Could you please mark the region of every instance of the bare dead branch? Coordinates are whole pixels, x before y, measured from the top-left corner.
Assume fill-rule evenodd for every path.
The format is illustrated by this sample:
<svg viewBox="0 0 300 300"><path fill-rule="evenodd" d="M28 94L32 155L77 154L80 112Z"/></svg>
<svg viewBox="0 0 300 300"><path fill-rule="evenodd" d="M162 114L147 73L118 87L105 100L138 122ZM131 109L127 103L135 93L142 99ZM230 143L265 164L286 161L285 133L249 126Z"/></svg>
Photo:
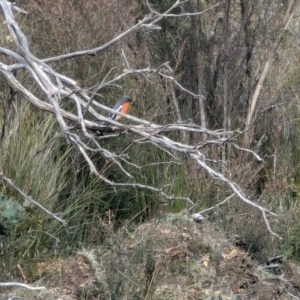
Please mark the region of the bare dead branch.
<svg viewBox="0 0 300 300"><path fill-rule="evenodd" d="M222 174L214 170L207 165L206 165L201 156L199 158L198 155L193 153L189 155L213 177L213 178L218 179L227 184L232 190L239 198L241 200L247 204L256 208L260 210L263 216L266 225L270 233L274 235L280 239L282 239L280 236L275 233L270 229L270 225L266 216L266 212L274 216L276 216L276 214L265 208L255 203L247 198L241 190L240 187L233 182L229 180Z"/></svg>
<svg viewBox="0 0 300 300"><path fill-rule="evenodd" d="M253 151L250 150L245 148L240 147L234 143L230 143L237 149L243 151L248 152L254 155L254 156L258 161L262 162L263 160L260 156Z"/></svg>
<svg viewBox="0 0 300 300"><path fill-rule="evenodd" d="M45 287L34 287L23 283L11 282L8 282L4 283L0 283L0 287L17 287L24 288L28 290L34 291L39 290L43 290L47 288Z"/></svg>
<svg viewBox="0 0 300 300"><path fill-rule="evenodd" d="M166 187L159 188L133 182L125 183L114 183L98 171L88 152L100 152L118 166L120 170L132 180L132 176L125 169L122 164L130 163L121 155L115 155L102 148L96 140L105 137L92 135L89 131L96 132L131 133L139 138L133 143L142 143L149 142L172 156L176 153L182 153L194 161L198 166L202 168L212 177L228 185L237 197L248 205L260 210L270 233L281 238L270 229L266 213L276 216L274 213L250 200L236 183L230 180L207 164L208 159L200 151L201 146L210 144L221 145L226 142L231 144L237 132L224 130L211 130L186 122L164 125L159 125L128 115L119 114L129 120L135 122L140 125L125 125L105 117L96 110L100 109L111 113L113 110L93 100L97 92L105 87L115 85L126 76L133 74L145 75L152 74L161 76L176 86L183 92L191 95L196 99L205 99L205 95L198 95L185 88L176 79L170 66L166 63L157 68L135 69L131 68L124 53L123 57L127 68L122 73L112 78L107 74L99 85L93 88L91 97L87 92L80 88L74 80L53 70L47 63L53 62L84 55L94 55L106 49L129 34L143 27L156 29L155 24L170 14L173 9L184 3L178 0L167 10L162 15L154 12L110 41L99 47L90 50L80 51L42 60L35 57L29 50L27 39L19 27L13 16L9 2L0 0L0 4L12 37L19 50L20 55L0 47L0 52L12 57L22 63L9 66L0 62L0 70L12 88L19 92L32 104L42 110L55 114L58 123L65 138L75 146L81 154L95 176L113 188L122 187L128 187L136 189L145 189L158 194L169 200L181 200L186 201L193 206L193 201L186 197L171 196L164 192ZM15 77L12 72L17 69L25 67L40 87L48 102L40 100L23 86ZM195 145L178 142L162 134L172 131L203 133L216 139L207 140L199 145ZM72 100L76 109L76 115L60 108L60 100L66 97ZM23 197L45 211L43 207L34 201L15 186L11 180L0 174L0 178L4 180ZM89 140L93 146L89 146L82 141L78 134L73 132L75 128L80 129L85 138ZM235 145L239 151L251 152L258 160L262 160L257 154L250 150ZM61 222L65 222L47 211L45 212ZM109 126L100 125L102 121L107 122ZM211 10L225 1L221 1ZM74 126L68 126L70 120ZM98 121L91 121L91 116Z"/></svg>
<svg viewBox="0 0 300 300"><path fill-rule="evenodd" d="M32 204L36 206L47 214L61 223L65 226L67 225L67 222L64 220L58 217L54 214L52 213L44 207L39 203L34 200L29 196L27 195L13 183L11 179L8 178L1 173L0 174L0 178L4 181L17 192L21 195L21 197L25 199Z"/></svg>
<svg viewBox="0 0 300 300"><path fill-rule="evenodd" d="M200 11L202 12L189 13L185 13L175 14L165 13L161 14L156 11L149 5L148 1L147 0L147 5L149 9L154 15L166 17L177 17L194 16L198 16L203 14L211 10L212 10L225 2L225 0L222 1L212 6L207 9ZM176 1L174 5L176 5L176 7L185 3L189 1L185 1L179 2L181 1Z"/></svg>
<svg viewBox="0 0 300 300"><path fill-rule="evenodd" d="M259 112L254 121L252 122L254 123L265 113L274 109L279 109L277 108L287 103L280 103L278 104L272 105L266 108Z"/></svg>
<svg viewBox="0 0 300 300"><path fill-rule="evenodd" d="M155 28L154 24L166 17L168 13L177 7L185 3L186 1L181 2L177 1L163 14L157 14L155 15L151 14L146 16L136 24L131 27L114 38L101 46L91 49L87 50L79 51L58 56L44 59L43 62L48 63L60 61L81 56L94 56L100 52L105 50L128 35L139 29L143 27L151 28L151 27ZM4 12L7 17L7 13L10 8L10 3L7 1L1 1L1 5ZM21 65L15 65L11 67L14 69L18 69L24 67ZM8 18L11 20L14 18ZM12 16L11 10L10 15Z"/></svg>
<svg viewBox="0 0 300 300"><path fill-rule="evenodd" d="M231 194L231 195L221 202L213 206L203 210L197 213L197 214L201 214L200 215L208 211L215 209L215 208L224 204L234 196L235 196L235 193Z"/></svg>

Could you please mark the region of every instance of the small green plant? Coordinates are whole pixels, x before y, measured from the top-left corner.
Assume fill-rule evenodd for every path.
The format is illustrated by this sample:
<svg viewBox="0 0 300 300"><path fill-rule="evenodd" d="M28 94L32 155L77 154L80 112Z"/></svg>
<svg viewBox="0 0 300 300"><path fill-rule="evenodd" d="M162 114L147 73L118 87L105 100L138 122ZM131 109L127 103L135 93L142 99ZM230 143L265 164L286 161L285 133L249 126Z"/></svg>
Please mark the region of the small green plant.
<svg viewBox="0 0 300 300"><path fill-rule="evenodd" d="M6 243L6 232L10 230L12 227L25 220L27 216L25 209L15 200L11 199L7 199L1 192L0 195L0 226L1 230L0 235L0 243L2 244Z"/></svg>
<svg viewBox="0 0 300 300"><path fill-rule="evenodd" d="M4 225L12 225L17 223L26 219L26 212L24 208L16 201L12 199L7 199L4 195L0 193L0 223Z"/></svg>

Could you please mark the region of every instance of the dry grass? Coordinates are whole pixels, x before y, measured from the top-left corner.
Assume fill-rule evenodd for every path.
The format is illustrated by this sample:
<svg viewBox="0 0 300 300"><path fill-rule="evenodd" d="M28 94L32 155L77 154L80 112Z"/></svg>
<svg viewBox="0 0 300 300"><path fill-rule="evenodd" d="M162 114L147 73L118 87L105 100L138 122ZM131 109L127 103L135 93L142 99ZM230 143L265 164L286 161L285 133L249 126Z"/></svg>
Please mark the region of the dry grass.
<svg viewBox="0 0 300 300"><path fill-rule="evenodd" d="M31 278L38 281L39 286L46 285L46 292L34 292L34 299L51 299L59 296L69 300L82 299L142 299L147 300L172 299L176 300L189 299L247 299L251 300L262 299L284 299L292 294L297 296L297 285L300 279L295 266L286 262L283 266L282 276L272 275L254 263L246 252L237 248L221 233L216 231L211 224L206 221L201 224L196 224L185 216L169 214L163 218L132 228L124 228L107 238L104 245L95 248L85 249L79 253L69 258L50 260L37 264ZM33 297L33 293L24 292L24 300Z"/></svg>

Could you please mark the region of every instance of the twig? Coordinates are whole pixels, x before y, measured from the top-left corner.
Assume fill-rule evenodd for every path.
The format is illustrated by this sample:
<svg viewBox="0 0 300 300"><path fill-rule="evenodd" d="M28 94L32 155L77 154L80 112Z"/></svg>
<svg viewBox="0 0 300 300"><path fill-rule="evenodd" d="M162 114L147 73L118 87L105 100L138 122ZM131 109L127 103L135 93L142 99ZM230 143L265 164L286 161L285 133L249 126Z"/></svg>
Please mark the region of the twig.
<svg viewBox="0 0 300 300"><path fill-rule="evenodd" d="M0 287L19 287L27 289L32 291L41 290L43 290L47 288L45 287L35 287L27 285L28 284L13 282L9 282L5 283L0 283Z"/></svg>
<svg viewBox="0 0 300 300"><path fill-rule="evenodd" d="M171 14L167 13L161 14L156 11L152 9L148 2L147 0L148 7L153 14L156 15L166 17L177 17L194 16L198 16L203 14L211 10L224 3L225 2L224 0L206 9L199 12L193 13L189 13ZM177 1L175 4L178 6L187 2L189 1L185 1L181 2Z"/></svg>
<svg viewBox="0 0 300 300"><path fill-rule="evenodd" d="M270 225L265 214L268 213L274 216L278 216L276 214L265 208L255 203L247 198L243 193L237 184L229 180L222 174L214 170L207 165L206 164L197 154L194 153L189 155L213 177L213 178L218 179L227 184L232 190L239 198L241 200L247 204L260 210L263 216L263 218L268 229L270 233L279 238L279 239L283 239L280 236L271 230Z"/></svg>
<svg viewBox="0 0 300 300"><path fill-rule="evenodd" d="M250 150L245 148L240 147L236 144L235 143L231 143L231 145L233 145L236 149L247 152L253 154L258 161L262 162L263 160L258 154L253 151Z"/></svg>
<svg viewBox="0 0 300 300"><path fill-rule="evenodd" d="M221 202L217 204L216 205L209 208L203 210L197 213L197 214L201 214L200 215L208 211L215 209L215 208L224 204L234 196L235 196L235 193L232 194L224 200Z"/></svg>
<svg viewBox="0 0 300 300"><path fill-rule="evenodd" d="M2 179L10 186L22 196L22 198L26 199L28 201L39 208L47 214L61 223L65 226L67 225L67 222L64 220L58 217L54 214L52 213L40 204L27 195L13 183L11 179L8 178L1 173L0 174L0 178Z"/></svg>
<svg viewBox="0 0 300 300"><path fill-rule="evenodd" d="M254 124L260 117L260 116L264 114L264 113L274 109L278 109L278 107L283 105L287 103L277 103L279 104L272 105L264 109L258 113L258 114L253 122Z"/></svg>
<svg viewBox="0 0 300 300"><path fill-rule="evenodd" d="M20 264L17 264L17 267L20 272L25 284L27 284L27 280L25 275L23 269Z"/></svg>

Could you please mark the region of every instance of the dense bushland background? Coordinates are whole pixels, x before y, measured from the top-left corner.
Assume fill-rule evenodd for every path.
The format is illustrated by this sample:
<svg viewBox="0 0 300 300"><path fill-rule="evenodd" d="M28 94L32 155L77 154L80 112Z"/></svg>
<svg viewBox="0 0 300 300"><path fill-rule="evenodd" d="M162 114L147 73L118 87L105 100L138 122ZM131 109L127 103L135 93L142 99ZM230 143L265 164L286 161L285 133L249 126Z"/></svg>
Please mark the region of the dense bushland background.
<svg viewBox="0 0 300 300"><path fill-rule="evenodd" d="M205 95L205 102L200 102L171 83L155 75L126 77L117 87L105 88L97 97L97 101L111 107L122 94L129 94L136 100L130 114L161 124L188 120L215 130L222 129L241 131L245 129L250 103L265 65L273 50L274 44L278 44L254 111L252 129L237 138L236 143L250 148L264 158L263 162L257 162L252 155L229 146L208 146L203 151L215 159L212 163L243 188L252 200L279 214L277 219L270 219L272 229L283 237L282 242L270 234L259 212L235 199L205 215L231 237L239 235L251 254L260 261L279 253L299 261L300 172L298 167L300 158L299 127L299 17L299 8L293 7L290 22L286 29L283 20L290 1L252 1L242 0L225 3L199 16L169 17L160 23L161 30L142 30L132 34L96 56L75 58L52 64L53 68L77 80L84 89L100 82L112 68L111 76L120 73L124 67L120 53L123 48L132 67L144 68L150 65L156 67L168 61L178 81L192 93ZM9 103L10 88L2 77L1 84L1 115L2 137L0 147L1 170L21 189L49 209L68 221L67 228L27 204L11 189L3 183L0 189L5 198L17 200L23 207L25 217L14 224L3 224L0 254L3 259L0 267L6 272L0 272L1 281L17 276L16 261L30 274L32 263L55 255L66 256L82 248L105 244L109 248L109 239L120 226L131 226L161 215L165 211L180 212L187 204L177 200L164 206L162 197L148 191L125 188L113 189L94 177L82 157L61 135L54 117L38 110L18 95ZM144 0L85 0L27 1L19 0L16 4L27 11L27 15L17 14L17 20L29 40L31 51L38 57L44 58L100 45L134 24L148 12ZM132 136L126 134L104 142L109 150L118 153L126 150L130 161L142 167L126 166L135 181L161 188L168 185L165 191L169 194L190 197L196 204L194 212L215 205L230 195L228 188L215 181L183 156L172 157L150 144L131 144ZM99 168L111 180L120 182L128 180L118 168L97 153L93 158ZM210 7L218 2L193 0L173 12L175 14L200 11ZM173 138L195 144L206 138L202 134L172 134ZM3 47L15 48L2 19L0 40ZM36 84L20 70L17 75L30 90L39 95ZM163 12L175 1L151 1L155 10ZM1 55L2 62L8 59Z"/></svg>

